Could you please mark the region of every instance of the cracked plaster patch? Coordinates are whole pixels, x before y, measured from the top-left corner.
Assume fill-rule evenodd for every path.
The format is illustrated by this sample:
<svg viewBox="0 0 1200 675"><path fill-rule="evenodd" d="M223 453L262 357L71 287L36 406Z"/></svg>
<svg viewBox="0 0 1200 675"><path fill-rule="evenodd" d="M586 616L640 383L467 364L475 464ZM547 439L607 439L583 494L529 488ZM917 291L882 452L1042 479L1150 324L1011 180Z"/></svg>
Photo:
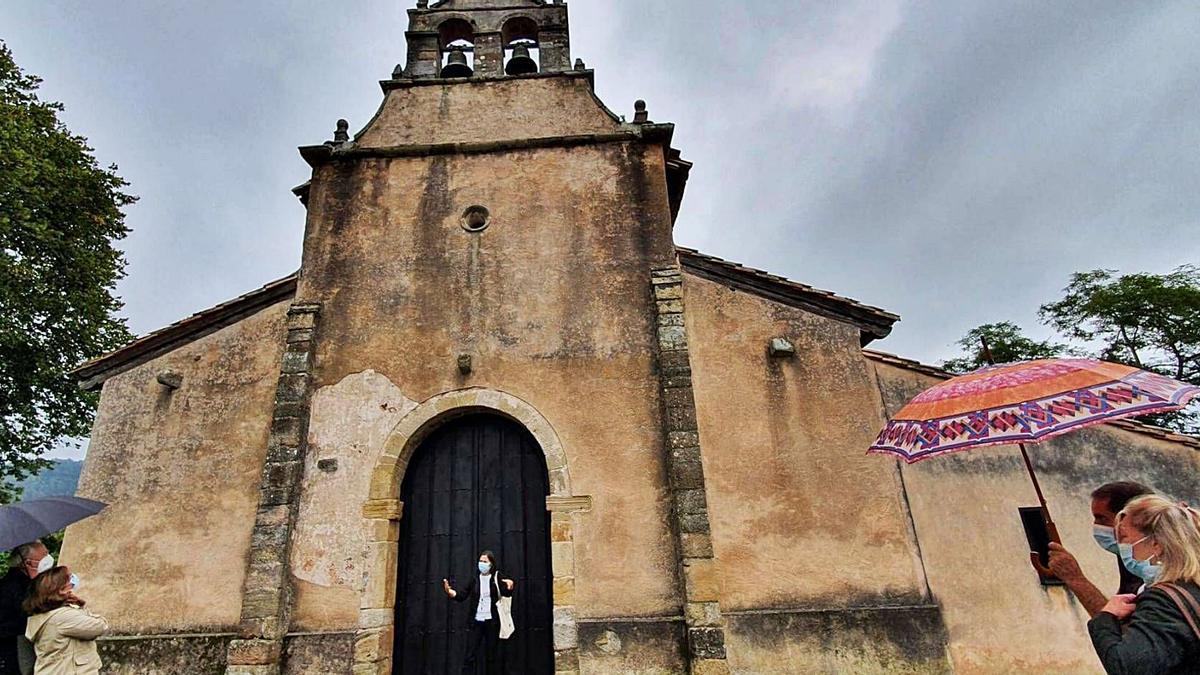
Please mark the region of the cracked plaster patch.
<svg viewBox="0 0 1200 675"><path fill-rule="evenodd" d="M321 388L312 396L309 443L291 561L292 572L299 579L322 587L341 586L359 590L364 580L366 558L362 503L368 493L371 474L390 432L401 418L416 407L417 403L405 397L399 388L386 377L372 370L346 376L336 384ZM317 463L323 459L337 459L337 468L334 472L318 471Z"/></svg>

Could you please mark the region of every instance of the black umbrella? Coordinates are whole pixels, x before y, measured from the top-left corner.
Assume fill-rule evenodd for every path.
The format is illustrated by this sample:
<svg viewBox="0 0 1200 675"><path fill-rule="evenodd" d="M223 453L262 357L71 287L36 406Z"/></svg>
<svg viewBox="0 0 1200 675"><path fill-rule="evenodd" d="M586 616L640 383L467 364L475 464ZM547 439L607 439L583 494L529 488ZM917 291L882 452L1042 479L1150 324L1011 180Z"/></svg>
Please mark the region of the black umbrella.
<svg viewBox="0 0 1200 675"><path fill-rule="evenodd" d="M102 502L76 497L49 497L20 502L0 507L0 551L11 549L62 529L71 524L96 514L108 506Z"/></svg>

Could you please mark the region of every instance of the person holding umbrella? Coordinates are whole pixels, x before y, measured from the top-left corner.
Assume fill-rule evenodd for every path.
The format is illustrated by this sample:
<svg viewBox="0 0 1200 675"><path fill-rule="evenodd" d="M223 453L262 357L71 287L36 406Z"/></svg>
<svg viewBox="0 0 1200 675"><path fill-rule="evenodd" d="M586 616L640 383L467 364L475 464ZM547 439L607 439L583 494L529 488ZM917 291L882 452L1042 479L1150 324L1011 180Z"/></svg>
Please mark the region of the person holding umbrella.
<svg viewBox="0 0 1200 675"><path fill-rule="evenodd" d="M12 552L17 561L0 581L0 675L20 675L18 652L18 643L25 631L27 616L21 606L32 585L32 581L40 572L54 566L54 560L47 548L39 539L16 547Z"/></svg>
<svg viewBox="0 0 1200 675"><path fill-rule="evenodd" d="M25 670L22 666L29 645L24 643L24 649L18 649L18 641L23 639L26 617L20 606L30 588L30 580L54 565L55 561L39 538L63 529L69 525L101 512L107 506L102 502L76 497L55 496L0 506L0 550L13 549L21 564L0 581L0 675L16 675Z"/></svg>
<svg viewBox="0 0 1200 675"><path fill-rule="evenodd" d="M1116 594L1136 593L1146 581L1129 571L1121 560L1115 528L1118 515L1130 501L1138 497L1153 494L1153 489L1139 483L1127 481L1106 484L1092 492L1093 536L1097 544L1116 557L1121 582ZM1063 581L1077 598L1091 617L1097 616L1108 601L1108 597L1086 577L1075 557L1062 544L1051 542L1049 546L1049 568L1057 578Z"/></svg>
<svg viewBox="0 0 1200 675"><path fill-rule="evenodd" d="M1116 531L1123 563L1144 579L1152 580L1142 595L1122 594L1113 597L1088 625L1094 647L1107 673L1122 675L1143 674L1200 675L1200 512L1156 495L1135 498L1120 514Z"/></svg>

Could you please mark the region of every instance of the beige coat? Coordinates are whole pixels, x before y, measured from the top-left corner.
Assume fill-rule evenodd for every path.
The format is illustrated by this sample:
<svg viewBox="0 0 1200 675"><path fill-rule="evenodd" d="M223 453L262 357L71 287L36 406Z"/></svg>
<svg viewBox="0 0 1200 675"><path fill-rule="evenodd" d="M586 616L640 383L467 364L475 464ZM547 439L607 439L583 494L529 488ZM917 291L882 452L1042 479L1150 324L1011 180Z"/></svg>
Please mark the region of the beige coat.
<svg viewBox="0 0 1200 675"><path fill-rule="evenodd" d="M36 656L35 675L96 675L100 673L101 663L95 640L106 632L109 627L105 619L81 608L69 605L48 612L35 615L28 619L26 636L34 645Z"/></svg>

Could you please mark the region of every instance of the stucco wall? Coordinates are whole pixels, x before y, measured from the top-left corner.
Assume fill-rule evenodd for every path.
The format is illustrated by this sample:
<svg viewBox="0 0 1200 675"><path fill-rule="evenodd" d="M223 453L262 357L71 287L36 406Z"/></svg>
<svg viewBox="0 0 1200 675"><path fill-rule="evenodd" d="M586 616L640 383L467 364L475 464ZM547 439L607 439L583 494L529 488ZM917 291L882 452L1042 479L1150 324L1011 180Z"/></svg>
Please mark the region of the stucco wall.
<svg viewBox="0 0 1200 675"><path fill-rule="evenodd" d="M942 607L951 641L950 651L957 674L1028 672L1102 673L1086 633L1087 613L1063 587L1043 588L1028 561L1028 547L1017 508L1037 505L1037 499L1016 447L1003 446L936 458L902 469L933 596ZM1195 500L1200 494L1200 454L1186 446L1113 427L1099 427L1028 447L1046 497L1066 546L1078 557L1085 572L1105 592L1114 593L1118 584L1116 559L1092 542L1089 492L1104 483L1117 480L1136 480L1181 499ZM894 413L913 396L939 381L935 377L883 363L874 363L889 413Z"/></svg>
<svg viewBox="0 0 1200 675"><path fill-rule="evenodd" d="M293 624L298 630L336 630L358 625L358 589L370 581L351 572L363 564L360 522L324 522L350 501L361 509L373 464L380 454L386 430L411 405L448 391L474 387L496 389L525 401L550 423L565 449L574 494L593 497L591 509L574 517L574 586L571 590L580 617L652 617L680 615L671 539L667 524L649 270L673 259L663 148L631 142L482 154L362 160L319 167L313 181L300 299L323 303L317 346L311 459L339 457L338 471L306 478L297 532L322 532L321 547L301 543L294 549L293 574L302 582ZM442 123L442 130L463 129L535 137L594 128L580 109L601 114L590 94L573 85L535 79L503 83L539 100L537 128L493 128L484 123ZM516 114L489 98L492 84L446 88L455 109L495 106L519 121L522 103L514 102ZM472 235L459 226L462 211L476 203L490 209L492 220L486 231ZM429 100L417 107L394 110L404 123L381 117L376 126L421 127ZM456 365L459 354L471 355L473 372L463 376ZM368 419L369 434L344 420ZM408 136L378 142L415 142Z"/></svg>
<svg viewBox="0 0 1200 675"><path fill-rule="evenodd" d="M729 615L729 660L734 672L836 672L936 672L946 668L937 612L926 605L925 589L894 463L864 454L881 424L880 402L872 371L862 361L858 328L741 292L688 274L684 285L698 415L714 544L723 586L722 611ZM772 359L766 347L773 337L786 337L797 346L794 359ZM856 637L843 644L818 638L807 627L826 637L834 625L853 625ZM898 625L921 627L906 637Z"/></svg>
<svg viewBox="0 0 1200 675"><path fill-rule="evenodd" d="M242 584L283 341L283 324L288 305L285 301L105 382L78 494L109 503L107 511L68 529L62 559L86 580L81 594L122 633L192 632L235 627L240 616ZM183 386L173 392L156 381L156 375L166 369L182 375Z"/></svg>
<svg viewBox="0 0 1200 675"><path fill-rule="evenodd" d="M362 147L390 147L408 145L480 142L589 134L612 133L620 124L608 114L592 94L587 79L580 76L561 76L548 78L480 81L430 85L424 84L392 90L387 95L376 116L355 140Z"/></svg>

